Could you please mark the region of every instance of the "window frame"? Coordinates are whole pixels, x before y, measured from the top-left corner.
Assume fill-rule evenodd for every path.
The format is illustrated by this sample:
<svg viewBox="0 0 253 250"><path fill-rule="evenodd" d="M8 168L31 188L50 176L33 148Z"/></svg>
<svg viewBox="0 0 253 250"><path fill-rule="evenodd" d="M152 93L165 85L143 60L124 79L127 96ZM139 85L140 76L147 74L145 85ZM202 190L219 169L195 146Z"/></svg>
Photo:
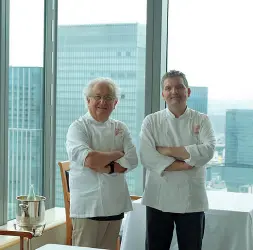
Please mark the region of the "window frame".
<svg viewBox="0 0 253 250"><path fill-rule="evenodd" d="M161 97L161 89L160 84L162 75L166 72L167 68L167 61L168 39L168 12L169 0L163 0L159 1L153 0L147 0L147 26L146 49L146 70L145 74L146 78L145 93L145 115L158 111L162 108L165 108L165 103Z"/></svg>
<svg viewBox="0 0 253 250"><path fill-rule="evenodd" d="M7 215L8 193L8 119L5 118L8 117L8 100L9 70L9 16L9 1L0 1L0 122L0 136L1 140L0 149L0 212L0 226L7 222Z"/></svg>
<svg viewBox="0 0 253 250"><path fill-rule="evenodd" d="M43 118L44 120L43 131L43 173L42 177L43 184L42 195L48 198L46 204L46 209L54 207L54 198L55 194L54 190L55 168L55 125L56 121L55 117L56 85L56 67L57 21L57 0L44 0L44 63L43 67L44 97ZM0 149L0 226L6 224L8 220L8 118L8 108L9 102L8 98L9 84L9 36L10 0L0 1L0 39L0 87L0 136L1 140ZM44 142L48 142L46 146Z"/></svg>
<svg viewBox="0 0 253 250"><path fill-rule="evenodd" d="M155 0L147 0L147 18L146 41L146 54L145 83L145 116L165 108L165 103L161 96L161 86L160 84L162 75L166 72L167 68L167 63L168 35L167 37L168 29L168 12L169 0L163 0L159 1ZM146 171L143 167L143 189L144 191L146 180Z"/></svg>
<svg viewBox="0 0 253 250"><path fill-rule="evenodd" d="M56 90L56 86L57 44L57 24L58 0L44 0L44 68L44 125L43 160L43 194L47 199L46 205L46 209L55 207L55 188L56 166L55 162L56 158Z"/></svg>

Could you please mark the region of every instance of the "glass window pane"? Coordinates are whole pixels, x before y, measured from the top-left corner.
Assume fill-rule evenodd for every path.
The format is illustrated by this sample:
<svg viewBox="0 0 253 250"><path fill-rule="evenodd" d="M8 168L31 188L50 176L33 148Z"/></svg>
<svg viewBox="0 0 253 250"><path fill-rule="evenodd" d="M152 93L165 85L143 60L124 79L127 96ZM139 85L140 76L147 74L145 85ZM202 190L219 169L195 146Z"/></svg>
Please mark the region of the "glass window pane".
<svg viewBox="0 0 253 250"><path fill-rule="evenodd" d="M131 131L134 142L138 149L138 140L140 128L144 115L144 90L145 86L144 77L145 73L146 5L146 0L110 0L106 1L102 0L78 1L59 0L58 8L59 10L58 35L57 96L56 155L57 161L62 161L67 159L65 145L67 129L71 123L82 115L86 113L82 90L91 79L98 77L110 77L118 83L121 90L121 99L116 109L113 113L113 117L126 123ZM143 170L140 166L135 170L127 175L127 179L129 186L130 192L134 194L142 194L143 188ZM56 205L59 206L63 205L62 188L59 171L57 166L56 197Z"/></svg>
<svg viewBox="0 0 253 250"><path fill-rule="evenodd" d="M208 189L235 192L253 193L253 160L252 156L253 144L253 95L250 74L253 62L253 42L252 27L253 19L252 12L253 4L251 0L240 1L218 0L210 1L194 0L190 1L184 0L170 0L169 4L168 37L168 69L177 69L185 73L192 90L192 94L188 102L189 107L208 114L214 127L217 140L217 145L214 157L208 165L207 173Z"/></svg>
<svg viewBox="0 0 253 250"><path fill-rule="evenodd" d="M16 196L28 194L29 185L34 184L36 194L42 194L42 168L43 134L43 92L44 86L43 79L43 58L44 0L10 0L10 44L9 87L9 126L8 135L9 139L8 158L9 163L8 170L8 181L9 185L8 202L8 219L12 219L16 216L15 212Z"/></svg>

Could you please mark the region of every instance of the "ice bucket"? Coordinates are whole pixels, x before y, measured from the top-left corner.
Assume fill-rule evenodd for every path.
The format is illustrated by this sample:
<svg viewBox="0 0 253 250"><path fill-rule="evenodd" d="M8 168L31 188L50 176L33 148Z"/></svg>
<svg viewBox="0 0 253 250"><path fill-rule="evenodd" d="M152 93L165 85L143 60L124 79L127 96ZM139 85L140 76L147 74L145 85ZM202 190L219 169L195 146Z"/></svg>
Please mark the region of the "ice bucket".
<svg viewBox="0 0 253 250"><path fill-rule="evenodd" d="M41 236L44 230L45 226L45 202L46 198L42 196L38 196L36 195L34 200L31 200L27 198L29 196L19 196L16 198L17 202L16 215L16 229L19 230L29 231L34 233L34 236Z"/></svg>

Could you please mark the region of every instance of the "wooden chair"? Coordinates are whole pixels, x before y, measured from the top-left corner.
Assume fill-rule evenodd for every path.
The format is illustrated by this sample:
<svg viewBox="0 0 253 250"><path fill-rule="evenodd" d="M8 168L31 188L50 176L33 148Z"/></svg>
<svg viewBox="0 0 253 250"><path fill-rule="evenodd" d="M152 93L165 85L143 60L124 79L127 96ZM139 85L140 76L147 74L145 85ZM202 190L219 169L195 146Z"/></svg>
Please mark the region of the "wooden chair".
<svg viewBox="0 0 253 250"><path fill-rule="evenodd" d="M132 201L137 200L143 198L141 196L131 195L130 196Z"/></svg>
<svg viewBox="0 0 253 250"><path fill-rule="evenodd" d="M69 180L68 176L69 176L68 172L70 169L70 162L68 161L61 161L63 162L58 162L60 169L61 176L63 189L64 196L64 200L66 216L66 245L72 245L72 224L70 216L70 199L69 184ZM120 237L119 237L116 244L117 244L117 250L121 249L120 248ZM139 196L131 196L132 201L133 200L136 200L142 198Z"/></svg>
<svg viewBox="0 0 253 250"><path fill-rule="evenodd" d="M27 240L27 250L30 250L31 248L31 241L30 241L33 237L34 236L32 232L24 231L8 230L4 230L0 229L0 235L11 236L16 236L20 237L20 250L24 250L24 238L28 239Z"/></svg>
<svg viewBox="0 0 253 250"><path fill-rule="evenodd" d="M66 219L66 245L72 245L72 222L70 216L70 194L69 189L68 172L70 169L70 162L68 161L64 161L62 162L58 162L59 168L60 166L60 171L61 175L62 183L64 198L65 209Z"/></svg>

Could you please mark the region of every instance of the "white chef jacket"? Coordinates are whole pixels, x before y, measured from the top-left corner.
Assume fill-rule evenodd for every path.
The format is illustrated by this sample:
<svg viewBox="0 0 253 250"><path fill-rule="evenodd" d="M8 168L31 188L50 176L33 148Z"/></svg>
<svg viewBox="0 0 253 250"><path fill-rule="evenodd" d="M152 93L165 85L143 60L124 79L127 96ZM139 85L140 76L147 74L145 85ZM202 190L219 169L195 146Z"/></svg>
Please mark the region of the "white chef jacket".
<svg viewBox="0 0 253 250"><path fill-rule="evenodd" d="M128 169L127 172L133 169L138 165L138 160L135 147L132 142L129 132L125 124L117 120L109 119L105 122L99 122L93 119L91 115L88 113L81 117L70 125L67 135L66 147L69 159L71 163L70 168L69 182L70 188L70 217L75 218L86 218L102 216L114 216L132 210L132 204L129 195L127 184L125 180L124 174L106 174L98 173L84 166L85 159L90 151L94 150L103 152L118 151L124 151L125 155L117 161L121 166Z"/></svg>
<svg viewBox="0 0 253 250"><path fill-rule="evenodd" d="M148 115L143 122L140 137L140 157L142 165L147 169L146 184L142 202L144 205L152 207L165 212L183 213L198 212L208 210L208 202L205 187L205 164L211 160L213 156L216 142L211 124L207 115L203 114L191 109L187 108L183 115L177 118L167 109ZM164 169L173 163L176 159L172 157L164 156L156 150L156 146L177 147L184 146L191 157L184 161L195 168L183 171L164 171Z"/></svg>

